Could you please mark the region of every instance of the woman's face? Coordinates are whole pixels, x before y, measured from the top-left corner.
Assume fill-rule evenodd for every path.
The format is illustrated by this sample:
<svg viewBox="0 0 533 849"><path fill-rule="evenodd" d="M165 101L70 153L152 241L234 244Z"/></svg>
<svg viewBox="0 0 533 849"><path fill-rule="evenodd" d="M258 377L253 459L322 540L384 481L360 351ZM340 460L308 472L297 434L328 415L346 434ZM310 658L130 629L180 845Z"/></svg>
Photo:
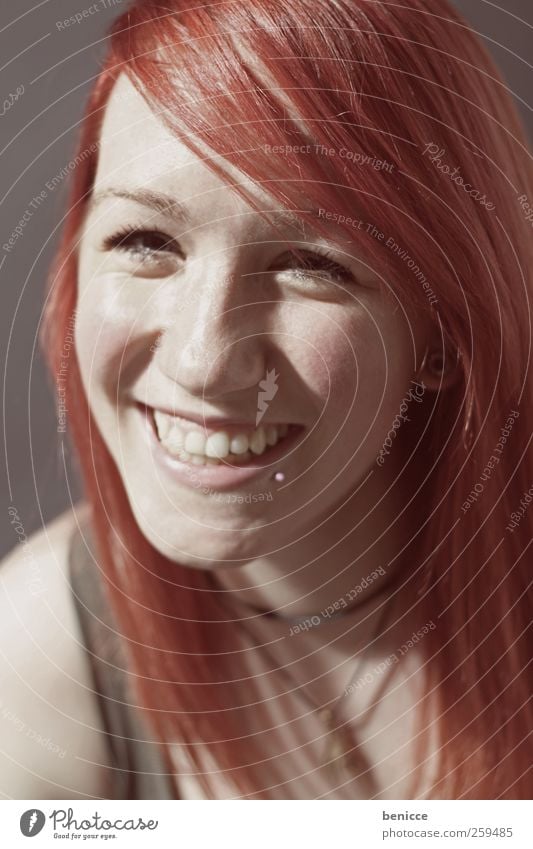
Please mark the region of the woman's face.
<svg viewBox="0 0 533 849"><path fill-rule="evenodd" d="M93 199L81 236L76 342L83 381L97 425L121 474L136 520L144 534L160 552L179 562L200 567L271 554L311 531L372 472L386 485L395 475L392 461L378 470L375 461L413 379L415 358L419 361L427 329L410 322L401 305L382 295L378 278L354 256L332 227L330 243L307 232L259 187L235 174L269 215L266 221L167 130L125 76L120 78L109 101L102 131ZM301 255L295 259L282 240L292 239ZM272 480L274 473L283 472L284 481Z"/></svg>

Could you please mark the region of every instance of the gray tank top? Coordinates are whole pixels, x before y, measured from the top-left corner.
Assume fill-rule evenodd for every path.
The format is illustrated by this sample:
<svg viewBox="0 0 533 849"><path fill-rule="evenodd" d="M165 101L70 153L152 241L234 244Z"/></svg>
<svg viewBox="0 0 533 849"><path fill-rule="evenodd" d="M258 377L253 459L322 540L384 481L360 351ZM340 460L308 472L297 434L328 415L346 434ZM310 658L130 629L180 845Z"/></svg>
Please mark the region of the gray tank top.
<svg viewBox="0 0 533 849"><path fill-rule="evenodd" d="M92 675L93 688L102 719L102 726L109 755L111 783L108 799L178 799L170 774L174 772L163 749L147 726L135 704L135 700L128 682L127 663L116 624L102 585L102 579L88 527L84 526L82 530L76 529L70 540L69 559L69 575L73 598Z"/></svg>

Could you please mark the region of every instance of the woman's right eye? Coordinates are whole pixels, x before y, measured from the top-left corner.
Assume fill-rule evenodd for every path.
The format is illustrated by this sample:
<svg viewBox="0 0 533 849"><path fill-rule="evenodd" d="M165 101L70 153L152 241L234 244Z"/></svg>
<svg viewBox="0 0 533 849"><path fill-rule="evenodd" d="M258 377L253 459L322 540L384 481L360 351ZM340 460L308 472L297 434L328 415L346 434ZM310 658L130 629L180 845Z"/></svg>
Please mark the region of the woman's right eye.
<svg viewBox="0 0 533 849"><path fill-rule="evenodd" d="M123 255L126 259L141 276L166 276L175 272L179 264L184 257L181 247L175 239L162 231L131 227L126 227L105 238L102 245L102 250L106 252L116 251Z"/></svg>

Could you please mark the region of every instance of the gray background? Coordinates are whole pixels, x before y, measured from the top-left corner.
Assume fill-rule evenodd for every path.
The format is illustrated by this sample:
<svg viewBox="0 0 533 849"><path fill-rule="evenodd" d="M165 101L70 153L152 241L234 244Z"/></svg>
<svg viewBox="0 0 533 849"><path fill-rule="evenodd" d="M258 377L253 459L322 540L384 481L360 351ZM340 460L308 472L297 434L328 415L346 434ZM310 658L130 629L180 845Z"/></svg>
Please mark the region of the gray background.
<svg viewBox="0 0 533 849"><path fill-rule="evenodd" d="M25 94L0 118L1 184L1 244L5 242L34 197L72 158L84 101L105 49L105 33L109 24L125 5L119 0L100 0L101 9L81 22L60 31L55 23L93 5L94 0L0 0L0 101L24 84ZM57 243L58 228L65 205L67 181L63 180L33 215L12 252L7 255L0 270L1 286L0 330L3 391L4 438L2 456L2 484L3 500L0 556L16 544L17 536L9 524L8 507L14 504L27 535L63 510L79 492L72 458L68 458L69 474L65 474L50 382L35 342L42 307L45 278ZM514 96L531 138L533 134L532 102L533 74L530 66L533 25L533 0L507 0L503 6L483 0L459 0L455 4L484 39L500 67Z"/></svg>

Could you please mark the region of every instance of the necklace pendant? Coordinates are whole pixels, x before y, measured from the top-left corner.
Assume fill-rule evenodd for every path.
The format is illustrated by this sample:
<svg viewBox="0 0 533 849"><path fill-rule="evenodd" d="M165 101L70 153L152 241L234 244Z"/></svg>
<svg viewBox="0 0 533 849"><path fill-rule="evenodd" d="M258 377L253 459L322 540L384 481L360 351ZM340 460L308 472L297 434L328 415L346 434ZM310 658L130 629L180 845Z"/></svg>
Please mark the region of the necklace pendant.
<svg viewBox="0 0 533 849"><path fill-rule="evenodd" d="M353 771L357 769L358 763L358 759L355 755L357 748L354 749L354 742L350 734L343 729L330 729L329 734L328 759L331 761L331 766L335 773L340 775L347 771L353 774Z"/></svg>
<svg viewBox="0 0 533 849"><path fill-rule="evenodd" d="M323 762L337 777L345 770L350 770L352 766L356 766L351 750L354 742L351 735L345 727L334 727L334 712L330 709L326 708L319 711L319 718L323 722L327 729L327 737L325 743Z"/></svg>
<svg viewBox="0 0 533 849"><path fill-rule="evenodd" d="M323 762L330 774L332 780L339 784L354 779L360 780L364 784L367 798L372 798L377 792L377 788L370 764L361 744L355 739L346 726L338 728L332 727L333 721L333 713L327 710L320 713L329 728L324 751Z"/></svg>

